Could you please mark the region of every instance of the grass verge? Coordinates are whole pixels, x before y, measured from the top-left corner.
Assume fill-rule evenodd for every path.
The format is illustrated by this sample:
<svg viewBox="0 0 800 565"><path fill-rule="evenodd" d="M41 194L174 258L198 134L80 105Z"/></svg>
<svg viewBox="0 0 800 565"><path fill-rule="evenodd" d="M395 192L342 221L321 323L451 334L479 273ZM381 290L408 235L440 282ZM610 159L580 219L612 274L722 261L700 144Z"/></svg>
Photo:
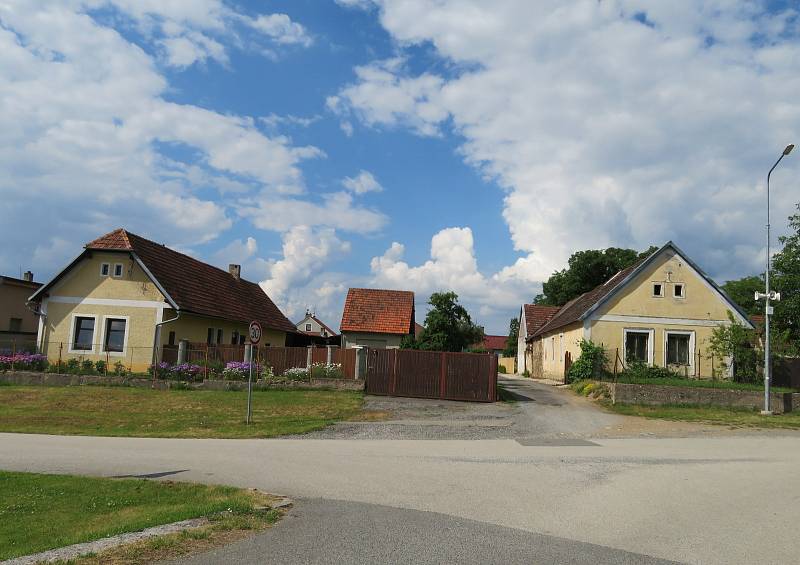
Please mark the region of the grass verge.
<svg viewBox="0 0 800 565"><path fill-rule="evenodd" d="M695 388L707 388L750 391L763 391L763 384L747 383L742 383L724 380L702 379L693 379L676 377L672 378L640 378L622 375L617 378L616 382L627 384L635 384L690 387ZM770 388L774 392L797 392L792 389L783 387L773 387Z"/></svg>
<svg viewBox="0 0 800 565"><path fill-rule="evenodd" d="M608 403L606 408L619 414L661 419L725 425L734 427L779 428L800 429L800 413L791 412L791 413L769 416L762 416L758 411L746 409L688 405L670 405L660 406L613 404Z"/></svg>
<svg viewBox="0 0 800 565"><path fill-rule="evenodd" d="M213 531L251 530L261 524L265 527L280 517L276 511L257 513L256 507L270 503L256 492L231 487L165 482L155 482L137 479L111 479L10 472L0 472L0 560L38 552L201 516L213 516L214 521L202 530L209 529L208 535L192 530L179 534L152 539L138 544L150 549L162 547L175 549L183 541L208 538ZM109 563L104 557L101 562Z"/></svg>
<svg viewBox="0 0 800 565"><path fill-rule="evenodd" d="M67 387L11 386L0 388L0 431L5 432L77 435L192 438L263 438L302 433L320 429L340 420L359 418L362 414L363 396L362 392L318 390L273 390L253 392L253 424L245 425L247 393L237 391L202 391L158 390L122 387Z"/></svg>

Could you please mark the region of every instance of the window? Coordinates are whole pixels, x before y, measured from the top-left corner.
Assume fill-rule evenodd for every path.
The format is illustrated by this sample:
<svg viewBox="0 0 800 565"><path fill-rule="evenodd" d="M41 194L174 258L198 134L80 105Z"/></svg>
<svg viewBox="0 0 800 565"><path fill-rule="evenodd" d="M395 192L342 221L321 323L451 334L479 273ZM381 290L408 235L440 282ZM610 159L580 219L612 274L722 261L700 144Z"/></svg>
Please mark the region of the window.
<svg viewBox="0 0 800 565"><path fill-rule="evenodd" d="M170 331L168 337L168 345L175 345L176 333L175 331Z"/></svg>
<svg viewBox="0 0 800 565"><path fill-rule="evenodd" d="M240 334L238 337L238 341L239 345L244 345L245 343L245 337L247 337L243 334ZM269 344L265 344L268 346L269 346Z"/></svg>
<svg viewBox="0 0 800 565"><path fill-rule="evenodd" d="M637 361L649 363L649 345L650 331L635 331L625 330L625 356L626 362Z"/></svg>
<svg viewBox="0 0 800 565"><path fill-rule="evenodd" d="M123 352L125 344L125 336L127 323L127 319L107 318L105 321L106 326L105 328L104 351L111 352Z"/></svg>
<svg viewBox="0 0 800 565"><path fill-rule="evenodd" d="M207 333L207 344L209 345L213 344L214 336L214 328L208 328Z"/></svg>
<svg viewBox="0 0 800 565"><path fill-rule="evenodd" d="M74 319L74 327L72 349L78 351L92 351L93 345L95 322L95 318L91 317L77 316Z"/></svg>
<svg viewBox="0 0 800 565"><path fill-rule="evenodd" d="M105 277L109 276L110 272L110 264L108 263L102 263L100 269L100 276Z"/></svg>
<svg viewBox="0 0 800 565"><path fill-rule="evenodd" d="M217 331L216 338L216 343L218 344L222 344L223 342L223 331L222 329L218 329Z"/></svg>
<svg viewBox="0 0 800 565"><path fill-rule="evenodd" d="M312 331L312 324L308 323L305 326L305 331L309 332Z"/></svg>
<svg viewBox="0 0 800 565"><path fill-rule="evenodd" d="M9 323L9 332L20 332L22 329L22 318L15 318L11 317Z"/></svg>
<svg viewBox="0 0 800 565"><path fill-rule="evenodd" d="M684 285L681 283L676 283L674 286L674 297L677 298L684 298L685 294L683 293L685 292Z"/></svg>
<svg viewBox="0 0 800 565"><path fill-rule="evenodd" d="M115 264L114 266L113 277L117 278L121 278L123 275L123 265L121 264Z"/></svg>
<svg viewBox="0 0 800 565"><path fill-rule="evenodd" d="M687 366L691 364L691 335L684 333L667 333L666 358L667 364L678 365L685 365Z"/></svg>
<svg viewBox="0 0 800 565"><path fill-rule="evenodd" d="M663 284L661 283L653 283L653 296L656 297L663 297Z"/></svg>
<svg viewBox="0 0 800 565"><path fill-rule="evenodd" d="M231 335L231 344L235 346L238 342L239 336L239 332L236 330L234 330Z"/></svg>

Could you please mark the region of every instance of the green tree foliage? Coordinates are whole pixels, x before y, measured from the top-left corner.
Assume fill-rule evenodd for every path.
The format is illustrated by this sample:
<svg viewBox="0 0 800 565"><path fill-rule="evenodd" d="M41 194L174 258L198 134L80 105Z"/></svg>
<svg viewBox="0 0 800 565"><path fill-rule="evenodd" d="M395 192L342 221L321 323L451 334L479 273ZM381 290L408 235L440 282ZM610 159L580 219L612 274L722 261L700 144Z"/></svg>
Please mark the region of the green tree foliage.
<svg viewBox="0 0 800 565"><path fill-rule="evenodd" d="M510 320L509 329L509 334L503 354L506 356L516 356L518 347L519 325L519 319L515 317Z"/></svg>
<svg viewBox="0 0 800 565"><path fill-rule="evenodd" d="M645 251L640 253L633 249L613 248L602 250L592 250L578 251L571 256L568 262L568 268L554 273L548 280L543 283L543 293L534 298L534 303L543 305L562 306L574 298L588 291L605 282L619 271L629 266L641 258L649 255L656 251L658 247L652 246Z"/></svg>
<svg viewBox="0 0 800 565"><path fill-rule="evenodd" d="M800 352L800 203L797 207L798 212L788 218L792 234L778 238L783 246L782 250L774 256L771 283L771 288L781 293L781 302L774 303L775 311L773 320L776 328L786 340L790 350L796 353Z"/></svg>
<svg viewBox="0 0 800 565"><path fill-rule="evenodd" d="M567 381L571 383L587 379L602 378L605 372L608 361L607 355L604 349L590 341L582 339L580 343L581 353L580 357L571 365L567 374Z"/></svg>
<svg viewBox="0 0 800 565"><path fill-rule="evenodd" d="M745 327L734 318L733 314L729 310L728 315L730 324L716 327L713 331L710 341L709 352L719 362L715 367L715 378L726 376L732 363L734 380L738 382L756 382L760 380L756 367L763 361L763 354L755 348L756 340L755 332Z"/></svg>
<svg viewBox="0 0 800 565"><path fill-rule="evenodd" d="M749 315L763 314L764 303L755 301L754 295L756 291L763 292L765 283L763 277L754 275L735 280L728 281L721 286L727 295Z"/></svg>
<svg viewBox="0 0 800 565"><path fill-rule="evenodd" d="M429 301L430 309L425 320L425 331L421 339L418 343L419 349L437 351L449 351L460 352L474 344L482 342L484 338L484 332L482 328L474 324L470 316L464 307L458 303L458 297L456 293L450 291L432 294Z"/></svg>

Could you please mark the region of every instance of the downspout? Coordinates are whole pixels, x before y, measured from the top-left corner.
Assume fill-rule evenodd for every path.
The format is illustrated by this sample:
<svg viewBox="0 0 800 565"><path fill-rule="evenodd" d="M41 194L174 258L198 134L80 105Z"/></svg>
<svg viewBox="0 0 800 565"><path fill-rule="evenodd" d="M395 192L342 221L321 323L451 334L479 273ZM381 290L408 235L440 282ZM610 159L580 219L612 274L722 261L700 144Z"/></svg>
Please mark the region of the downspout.
<svg viewBox="0 0 800 565"><path fill-rule="evenodd" d="M39 326L44 328L41 336L37 335L37 353L42 353L44 342L45 337L44 336L46 330L46 326L47 314L42 313L41 309L38 310L31 307L31 304L37 304L38 302L33 302L29 300L25 302L25 307L33 313L39 318ZM38 303L39 304L41 307L41 303Z"/></svg>
<svg viewBox="0 0 800 565"><path fill-rule="evenodd" d="M178 309L174 318L166 320L156 323L154 332L153 353L152 357L153 375L153 380L155 384L157 372L158 354L158 344L161 332L161 327L169 323L177 321L181 315L181 311Z"/></svg>

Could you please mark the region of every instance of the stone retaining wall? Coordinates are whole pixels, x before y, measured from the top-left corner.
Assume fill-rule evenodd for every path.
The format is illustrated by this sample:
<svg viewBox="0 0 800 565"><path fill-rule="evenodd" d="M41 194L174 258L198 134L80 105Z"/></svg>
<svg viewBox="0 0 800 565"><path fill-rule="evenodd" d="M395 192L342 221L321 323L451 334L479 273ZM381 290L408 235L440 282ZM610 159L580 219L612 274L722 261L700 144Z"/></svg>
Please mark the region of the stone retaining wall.
<svg viewBox="0 0 800 565"><path fill-rule="evenodd" d="M741 408L763 409L764 397L762 392L741 390L688 387L618 383L603 383L608 387L611 397L612 403L654 405L686 404L691 405L706 405ZM771 393L770 401L771 409L774 413L782 413L800 409L800 393Z"/></svg>
<svg viewBox="0 0 800 565"><path fill-rule="evenodd" d="M114 376L61 374L26 371L10 371L0 374L0 383L15 385L68 386L94 385L109 386L125 386L143 388L153 388L164 390L173 388L180 389L207 390L247 390L247 381L204 380L199 382L156 380L141 378ZM363 390L365 381L349 379L311 379L310 381L277 383L260 380L253 382L253 388L257 390L276 389L310 389Z"/></svg>

